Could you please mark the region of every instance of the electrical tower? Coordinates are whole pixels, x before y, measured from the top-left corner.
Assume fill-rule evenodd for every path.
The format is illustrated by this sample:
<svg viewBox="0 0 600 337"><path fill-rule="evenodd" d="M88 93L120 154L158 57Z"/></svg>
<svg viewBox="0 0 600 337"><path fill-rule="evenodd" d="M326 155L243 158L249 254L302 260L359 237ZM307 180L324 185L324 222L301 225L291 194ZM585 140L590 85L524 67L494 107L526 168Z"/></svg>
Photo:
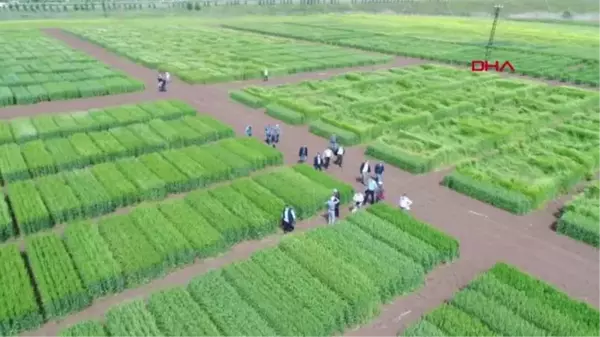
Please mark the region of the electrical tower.
<svg viewBox="0 0 600 337"><path fill-rule="evenodd" d="M491 54L491 50L493 46L494 38L497 25L499 17L500 11L503 7L502 5L495 5L494 8L494 19L493 24L491 29L488 43L486 47L485 55L485 59L483 60L489 61L490 56Z"/></svg>

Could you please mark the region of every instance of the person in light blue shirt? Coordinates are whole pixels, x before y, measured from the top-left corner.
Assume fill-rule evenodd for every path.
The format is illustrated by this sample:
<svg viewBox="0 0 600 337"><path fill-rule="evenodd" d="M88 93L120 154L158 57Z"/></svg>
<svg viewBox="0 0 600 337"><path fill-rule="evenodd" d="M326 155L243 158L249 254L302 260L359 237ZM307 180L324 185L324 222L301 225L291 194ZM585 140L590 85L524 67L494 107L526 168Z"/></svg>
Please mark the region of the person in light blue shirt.
<svg viewBox="0 0 600 337"><path fill-rule="evenodd" d="M251 137L252 135L252 126L250 125L248 125L245 130L246 136Z"/></svg>
<svg viewBox="0 0 600 337"><path fill-rule="evenodd" d="M370 198L370 204L374 204L375 200L375 192L378 187L377 183L373 178L369 178L367 185L367 189L365 192L365 203L369 201Z"/></svg>
<svg viewBox="0 0 600 337"><path fill-rule="evenodd" d="M328 224L331 225L335 223L336 217L336 207L339 203L339 199L338 199L334 196L333 196L325 203L327 204L328 212Z"/></svg>

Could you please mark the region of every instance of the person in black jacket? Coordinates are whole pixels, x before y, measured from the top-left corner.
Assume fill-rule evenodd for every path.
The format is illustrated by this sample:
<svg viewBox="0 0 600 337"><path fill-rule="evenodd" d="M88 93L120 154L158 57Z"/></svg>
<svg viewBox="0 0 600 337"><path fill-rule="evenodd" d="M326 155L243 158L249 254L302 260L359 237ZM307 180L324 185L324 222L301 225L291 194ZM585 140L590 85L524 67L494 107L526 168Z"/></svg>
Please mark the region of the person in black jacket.
<svg viewBox="0 0 600 337"><path fill-rule="evenodd" d="M382 176L384 172L384 166L382 162L380 162L375 165L374 172L376 176L376 180L378 183L382 181Z"/></svg>
<svg viewBox="0 0 600 337"><path fill-rule="evenodd" d="M308 151L307 146L301 146L299 150L299 154L298 154L300 159L298 160L302 163L304 163L306 160L308 155Z"/></svg>
<svg viewBox="0 0 600 337"><path fill-rule="evenodd" d="M323 160L320 153L316 153L318 154L314 157L313 165L315 169L320 171L322 170Z"/></svg>

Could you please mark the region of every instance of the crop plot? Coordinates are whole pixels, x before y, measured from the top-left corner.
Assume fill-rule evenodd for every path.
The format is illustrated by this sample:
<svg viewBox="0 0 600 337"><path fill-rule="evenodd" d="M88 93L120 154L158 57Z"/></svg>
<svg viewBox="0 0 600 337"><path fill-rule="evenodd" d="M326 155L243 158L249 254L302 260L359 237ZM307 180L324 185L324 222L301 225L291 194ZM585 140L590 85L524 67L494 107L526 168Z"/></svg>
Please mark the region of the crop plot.
<svg viewBox="0 0 600 337"><path fill-rule="evenodd" d="M193 191L184 198L137 206L127 215L113 215L95 222L89 221L69 223L62 238L51 232L28 237L26 253L33 266L33 276L41 292L46 319L80 309L96 298L137 286L164 274L175 267L188 264L195 258L213 256L244 240L261 238L274 232L280 224L280 214L285 204L306 208L299 218L311 217L323 207L332 190L322 185L335 187L344 192L341 202L349 202L353 188L323 173L305 170L303 164L289 168L283 168L251 178L243 178L213 189ZM0 267L7 272L1 274L0 293L5 294L0 300L6 310L0 311L3 333L33 328L42 322L38 306L19 296L34 293L22 260L15 244L0 245ZM124 330L115 330L119 324L130 324L115 317L115 326L108 326L108 331L118 331L122 335ZM91 322L73 331L101 330ZM308 196L297 187L301 184L315 192ZM441 234L431 228L430 236L439 238ZM258 194L264 197L271 196L266 200L257 200L252 197ZM459 247L455 246L450 255L456 254ZM151 312L155 313L161 308L153 308ZM275 175L276 179L264 180Z"/></svg>
<svg viewBox="0 0 600 337"><path fill-rule="evenodd" d="M459 165L454 172L444 178L444 184L457 191L517 214L523 214L538 208L583 180L589 178L598 171L599 156L598 151L600 144L597 134L573 129L564 130L559 127L555 129L543 129L538 133L527 139L502 147L497 154L472 162ZM589 123L594 123L592 118Z"/></svg>
<svg viewBox="0 0 600 337"><path fill-rule="evenodd" d="M211 83L260 78L264 69L268 69L270 76L340 67L381 63L391 60L390 56L370 54L343 49L339 47L310 44L286 39L217 28L180 26L157 27L127 25L96 28L71 28L72 32L147 66L166 70L176 75L183 80L190 83Z"/></svg>
<svg viewBox="0 0 600 337"><path fill-rule="evenodd" d="M499 95L492 85L485 97L493 97L488 101L481 102L477 106L471 105L472 100L466 100L458 104L453 108L440 113L447 118L440 118L429 123L403 127L399 130L391 130L368 146L367 154L414 173L423 173L476 158L513 142L527 139L536 134L534 130L560 124L562 130L575 123L589 127L598 113L597 105L598 97L596 93L569 88L538 86L523 86ZM579 116L575 120L571 114L578 110ZM435 94L442 95L442 91ZM435 100L433 95L430 100Z"/></svg>
<svg viewBox="0 0 600 337"><path fill-rule="evenodd" d="M402 18L374 16L365 15L359 16L346 15L342 17L331 16L326 19L296 19L281 23L272 23L268 25L253 23L227 24L226 27L240 30L357 48L370 51L414 57L459 64L470 65L472 60L479 60L483 54L487 35L480 33L486 31L488 23L484 21L444 18L443 29L439 29L440 21L425 17ZM506 23L497 33L494 53L494 59L511 61L519 74L598 86L599 82L599 73L597 32L592 29L587 30L562 26L550 26L543 29L530 27L522 23Z"/></svg>
<svg viewBox="0 0 600 337"><path fill-rule="evenodd" d="M305 82L269 88L259 87L250 87L243 90L231 92L232 99L256 107L266 106L267 114L291 124L300 124L309 123L311 132L321 136L328 136L334 132L342 143L349 145L371 140L379 136L386 130L411 125L424 123L439 117L458 103L466 103L466 96L475 92L485 83L490 83L490 92L494 88L499 96L510 89L500 86L505 81L494 75L478 76L472 73L441 66L426 65L371 72L349 73L326 80ZM522 87L526 85L513 84L512 87ZM422 97L432 98L430 102ZM493 85L499 80L498 86ZM443 91L444 96L438 95Z"/></svg>
<svg viewBox="0 0 600 337"><path fill-rule="evenodd" d="M144 90L144 84L118 71L114 70L82 53L71 49L57 41L45 36L40 32L35 30L26 30L21 32L5 31L0 38L1 49L0 58L0 106L31 104L47 101L65 100L86 97L110 95Z"/></svg>
<svg viewBox="0 0 600 337"><path fill-rule="evenodd" d="M563 208L562 213L557 224L557 232L587 243L598 248L600 235L600 216L599 212L600 206L600 199L599 183L595 182L594 184L587 187L582 193L578 195Z"/></svg>
<svg viewBox="0 0 600 337"><path fill-rule="evenodd" d="M600 326L600 316L598 310L582 302L576 301L557 289L509 265L500 262L487 272L479 276L464 289L459 292L447 303L422 317L420 321L403 331L403 336L570 336L597 336Z"/></svg>
<svg viewBox="0 0 600 337"><path fill-rule="evenodd" d="M184 192L220 181L228 180L271 165L281 164L283 154L253 139L240 139L235 141L239 146L253 150L259 145L266 149L261 152L254 152L254 159L260 164L252 166L245 164L247 169L235 171L236 161L244 164L244 158L231 154L232 164L225 163L212 156L211 152L218 152L224 149L220 142L198 147L194 146L178 149L172 149L131 158L120 159L112 162L98 164L79 170L64 172L10 184L6 193L21 234L28 234L51 227L55 224L94 217L112 212L118 207L128 206L138 202L163 199L170 193Z"/></svg>
<svg viewBox="0 0 600 337"><path fill-rule="evenodd" d="M75 133L61 132L60 127L56 135L63 134L66 138L50 138L30 141L23 143L11 143L0 145L0 174L5 184L30 178L35 178L64 171L115 160L126 157L138 156L157 151L201 144L233 136L234 132L231 128L207 116L182 116L181 118L170 120L153 119L138 123L112 127L102 130ZM176 136L182 122L189 130L186 140ZM138 106L125 106L115 110L124 112L128 108L143 112ZM82 112L88 115L87 120L93 122L89 127L98 127L88 112ZM70 115L58 115L55 119L62 119L70 117ZM167 135L162 137L170 130L175 134L171 137ZM18 122L31 122L31 120L22 120ZM76 112L81 116L81 112Z"/></svg>
<svg viewBox="0 0 600 337"><path fill-rule="evenodd" d="M137 335L142 325L157 326L162 334L202 332L213 335L316 335L327 336L342 332L346 328L363 323L378 313L381 304L396 296L414 290L423 284L426 273L434 266L451 261L458 256L458 242L445 234L389 206L378 204L331 227L318 229L305 234L284 239L278 247L258 252L249 259L197 277L185 288L175 288L153 294L145 308L138 302L115 307L108 312L106 323L109 331L114 321L135 326ZM76 324L65 331L83 331L92 327L96 330L99 322L83 322L81 328ZM425 265L415 256L429 256ZM398 238L404 240L391 246L387 244ZM134 319L131 313L132 306L138 314ZM197 317L207 324L198 324Z"/></svg>

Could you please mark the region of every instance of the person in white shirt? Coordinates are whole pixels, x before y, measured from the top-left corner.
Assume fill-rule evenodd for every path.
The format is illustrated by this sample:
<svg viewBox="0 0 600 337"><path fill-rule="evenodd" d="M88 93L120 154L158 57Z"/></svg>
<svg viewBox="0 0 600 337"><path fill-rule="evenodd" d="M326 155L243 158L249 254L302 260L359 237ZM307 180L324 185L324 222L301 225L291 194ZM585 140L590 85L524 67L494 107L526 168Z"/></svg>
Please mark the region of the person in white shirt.
<svg viewBox="0 0 600 337"><path fill-rule="evenodd" d="M354 206L352 210L352 213L355 213L362 205L364 201L364 195L360 192L358 192L353 196Z"/></svg>
<svg viewBox="0 0 600 337"><path fill-rule="evenodd" d="M263 81L266 81L264 82L268 81L269 75L268 69L266 67L263 71Z"/></svg>
<svg viewBox="0 0 600 337"><path fill-rule="evenodd" d="M292 206L286 205L282 213L282 226L285 233L287 233L291 232L295 229L296 215L294 210Z"/></svg>
<svg viewBox="0 0 600 337"><path fill-rule="evenodd" d="M407 194L403 194L400 198L399 203L399 205L401 209L406 211L410 210L410 206L411 206L413 202L405 195Z"/></svg>
<svg viewBox="0 0 600 337"><path fill-rule="evenodd" d="M323 167L326 169L328 169L331 159L333 155L333 151L330 149L328 148L324 150L323 154L324 158L323 163Z"/></svg>
<svg viewBox="0 0 600 337"><path fill-rule="evenodd" d="M369 177L369 173L371 172L369 161L366 161L362 163L360 167L360 175L361 183L364 185L366 185Z"/></svg>
<svg viewBox="0 0 600 337"><path fill-rule="evenodd" d="M335 159L334 164L338 165L341 169L342 168L343 162L343 156L345 152L342 146L339 146L336 152L335 151L336 157L336 161Z"/></svg>

